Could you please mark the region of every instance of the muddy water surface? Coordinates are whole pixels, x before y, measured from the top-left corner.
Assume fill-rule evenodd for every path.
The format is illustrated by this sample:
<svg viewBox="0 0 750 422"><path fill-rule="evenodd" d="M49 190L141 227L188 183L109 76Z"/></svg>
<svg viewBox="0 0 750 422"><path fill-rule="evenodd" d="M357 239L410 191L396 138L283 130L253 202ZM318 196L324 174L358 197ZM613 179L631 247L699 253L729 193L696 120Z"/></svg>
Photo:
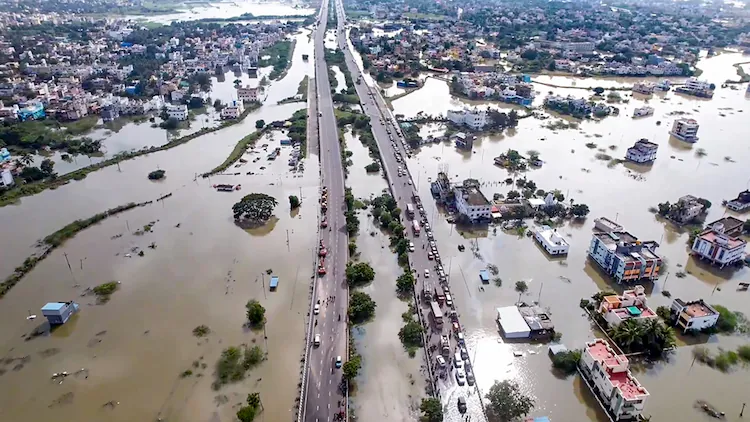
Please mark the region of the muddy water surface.
<svg viewBox="0 0 750 422"><path fill-rule="evenodd" d="M564 259L549 259L531 239L492 229L470 233L447 224L432 200L424 201L429 214L435 216L433 225L465 329L476 369L478 387L485 393L495 380L514 379L537 401L534 415L548 415L554 420L606 420L590 393L577 377L562 378L552 372L546 346L503 342L495 325L496 307L511 305L520 298L514 287L516 280L526 280L530 289L520 300L537 301L549 311L568 348L578 348L595 336L577 303L603 289L622 290L585 259L594 219L603 215L616 220L637 237L662 243L659 251L668 263L664 276L648 287L652 308L672 302L659 292L669 290L672 296L692 300L699 298L750 314L745 294L735 292L737 282L748 279L748 269L722 273L695 262L687 253L688 230L681 230L655 217L648 209L660 202L673 201L685 194L708 198L713 204L708 216L709 222L728 214L720 203L748 187L747 165L750 161L750 150L745 143L750 100L745 94L746 84L737 90L719 88L711 101L669 93L646 98L620 93L630 102L618 104L620 115L579 123L579 129L553 130L545 126L563 117L551 114L546 120L522 119L517 128L495 136L479 136L472 153L458 152L449 142L423 147L408 165L423 198L430 198L428 178L434 179L438 171L446 171L455 182L470 177L480 179L485 195L506 194L512 188L502 183L510 174L493 165L493 158L511 148L522 152L539 151L544 167L521 174L546 191L557 189L578 203L587 203L592 212L584 222L568 224L558 229L571 244L570 254ZM680 339L680 348L666 361L633 370L651 394L645 413L659 420L701 420L704 416L693 409L694 400L704 399L726 413L728 420L737 420L748 378L745 368L726 375L691 361L695 339ZM450 97L446 83L430 77L424 88L393 102L394 112L413 117L419 111L436 115L466 104L485 105ZM619 159L638 138L646 138L660 145L657 161L651 166L616 164L595 157L603 153ZM733 64L747 59L738 54L727 53L702 61L703 77L719 85L726 79L737 79ZM700 122L699 142L693 145L678 141L667 134L678 111ZM499 266L502 287L490 285L480 292L478 271L490 263ZM733 348L750 340L741 336L713 336L703 341L713 351L719 346ZM537 105L550 90L562 95L589 96L587 91L537 85ZM632 120L632 110L647 103L656 109L654 116ZM581 84L582 80L555 77L553 82L565 85ZM679 270L689 273L683 279L674 276ZM459 244L466 245L466 252L457 252ZM674 394L674 385L681 385L680 394ZM439 133L439 127L434 126L425 130ZM593 142L597 146L591 150L584 144ZM478 250L476 256L469 250L472 245ZM591 86L605 86L597 80ZM506 110L512 107L492 104ZM723 388L704 388L712 384Z"/></svg>

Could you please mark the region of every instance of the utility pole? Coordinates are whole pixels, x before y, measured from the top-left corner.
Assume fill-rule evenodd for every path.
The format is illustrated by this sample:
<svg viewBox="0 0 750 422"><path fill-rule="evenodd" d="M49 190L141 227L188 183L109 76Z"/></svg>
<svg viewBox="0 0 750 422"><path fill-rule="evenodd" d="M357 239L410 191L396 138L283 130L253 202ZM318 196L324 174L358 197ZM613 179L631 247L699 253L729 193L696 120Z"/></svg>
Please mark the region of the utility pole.
<svg viewBox="0 0 750 422"><path fill-rule="evenodd" d="M265 274L263 271L262 276L262 282L264 297L264 299L267 299L266 293L265 282Z"/></svg>
<svg viewBox="0 0 750 422"><path fill-rule="evenodd" d="M290 246L289 235L289 231L287 228L286 233L286 243L288 248L288 252L290 252Z"/></svg>
<svg viewBox="0 0 750 422"><path fill-rule="evenodd" d="M64 256L69 270L74 282L76 282L76 280L70 263L68 257L67 253L63 253Z"/></svg>

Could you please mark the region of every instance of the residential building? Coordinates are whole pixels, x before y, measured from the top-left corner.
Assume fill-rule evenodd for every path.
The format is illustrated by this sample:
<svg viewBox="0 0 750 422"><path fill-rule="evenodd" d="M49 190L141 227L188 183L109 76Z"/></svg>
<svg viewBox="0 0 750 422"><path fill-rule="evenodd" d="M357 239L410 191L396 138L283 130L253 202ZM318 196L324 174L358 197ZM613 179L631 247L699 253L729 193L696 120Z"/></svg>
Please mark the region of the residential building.
<svg viewBox="0 0 750 422"><path fill-rule="evenodd" d="M255 102L259 101L258 98L258 88L244 87L238 87L237 90L237 96L239 101L248 102Z"/></svg>
<svg viewBox="0 0 750 422"><path fill-rule="evenodd" d="M650 83L639 83L641 82L634 84L633 88L632 86L632 91L638 93L642 94L647 95L653 94L655 88L654 84Z"/></svg>
<svg viewBox="0 0 750 422"><path fill-rule="evenodd" d="M686 224L692 222L702 214L705 210L704 204L697 198L691 195L686 195L679 198L676 204L673 205L669 213L669 218L680 224Z"/></svg>
<svg viewBox="0 0 750 422"><path fill-rule="evenodd" d="M462 186L454 186L455 205L459 214L465 217L472 222L490 221L491 217L491 204L475 184L468 184L466 183Z"/></svg>
<svg viewBox="0 0 750 422"><path fill-rule="evenodd" d="M739 193L737 198L726 202L726 207L734 211L739 212L743 212L750 209L750 190L746 190Z"/></svg>
<svg viewBox="0 0 750 422"><path fill-rule="evenodd" d="M698 331L710 328L716 325L720 314L712 307L706 303L701 299L696 301L686 302L678 298L673 300L671 307L671 311L677 317L676 321L676 325L682 328L684 333L690 330Z"/></svg>
<svg viewBox="0 0 750 422"><path fill-rule="evenodd" d="M544 225L532 231L535 239L546 252L551 255L564 255L568 253L569 247L568 242L553 229L546 225Z"/></svg>
<svg viewBox="0 0 750 422"><path fill-rule="evenodd" d="M182 121L187 120L188 116L188 110L187 105L181 104L183 105L173 105L169 104L165 106L168 118Z"/></svg>
<svg viewBox="0 0 750 422"><path fill-rule="evenodd" d="M601 217L596 219L595 220L595 230L602 232L613 232L624 231L624 227L605 217Z"/></svg>
<svg viewBox="0 0 750 422"><path fill-rule="evenodd" d="M637 141L632 147L628 148L626 155L626 159L638 163L644 163L653 162L656 158L658 148L657 144L651 142L644 138Z"/></svg>
<svg viewBox="0 0 750 422"><path fill-rule="evenodd" d="M244 110L243 101L233 101L222 109L220 114L222 119L235 119L239 118L242 114Z"/></svg>
<svg viewBox="0 0 750 422"><path fill-rule="evenodd" d="M480 130L488 124L487 110L474 110L466 108L462 110L449 110L446 115L447 119L456 125L469 127L474 130Z"/></svg>
<svg viewBox="0 0 750 422"><path fill-rule="evenodd" d="M609 232L594 232L588 254L601 268L606 273L612 277L619 283L643 280L654 280L658 278L662 260L656 253L657 243L653 241L642 241L625 231L613 231Z"/></svg>
<svg viewBox="0 0 750 422"><path fill-rule="evenodd" d="M683 141L693 143L698 141L697 133L699 126L696 120L684 118L680 118L675 121L670 132L671 135Z"/></svg>
<svg viewBox="0 0 750 422"><path fill-rule="evenodd" d="M633 118L643 117L651 115L653 115L654 111L654 108L649 106L645 106L634 109Z"/></svg>
<svg viewBox="0 0 750 422"><path fill-rule="evenodd" d="M647 300L644 287L640 285L636 285L633 289L625 290L622 295L610 295L603 298L598 310L610 326L616 326L628 319L639 319L643 320L657 317L654 311L649 308L647 304Z"/></svg>
<svg viewBox="0 0 750 422"><path fill-rule="evenodd" d="M43 104L38 101L26 103L23 107L19 109L18 114L18 119L22 121L33 120L43 119L46 115Z"/></svg>
<svg viewBox="0 0 750 422"><path fill-rule="evenodd" d="M677 87L675 91L681 93L692 95L705 98L712 98L714 89L711 83L692 77L687 80L683 86Z"/></svg>
<svg viewBox="0 0 750 422"><path fill-rule="evenodd" d="M737 218L731 216L727 216L722 218L711 223L707 224L706 228L713 227L715 224L720 223L724 226L724 233L728 236L734 237L738 237L742 235L744 230L744 222Z"/></svg>
<svg viewBox="0 0 750 422"><path fill-rule="evenodd" d="M473 136L469 136L465 133L459 131L450 137L454 139L455 147L461 149L471 151L473 147L474 138Z"/></svg>
<svg viewBox="0 0 750 422"><path fill-rule="evenodd" d="M605 410L614 421L639 420L649 396L648 392L629 371L629 361L626 356L617 354L604 339L596 339L587 343L579 362L579 366L584 379Z"/></svg>
<svg viewBox="0 0 750 422"><path fill-rule="evenodd" d="M101 111L101 117L104 123L110 122L115 120L119 118L119 107L113 104L108 104L103 107Z"/></svg>
<svg viewBox="0 0 750 422"><path fill-rule="evenodd" d="M740 262L745 259L745 252L746 242L743 238L729 236L725 233L723 224L719 222L699 234L695 239L691 248L694 256L707 260L713 264L722 267Z"/></svg>

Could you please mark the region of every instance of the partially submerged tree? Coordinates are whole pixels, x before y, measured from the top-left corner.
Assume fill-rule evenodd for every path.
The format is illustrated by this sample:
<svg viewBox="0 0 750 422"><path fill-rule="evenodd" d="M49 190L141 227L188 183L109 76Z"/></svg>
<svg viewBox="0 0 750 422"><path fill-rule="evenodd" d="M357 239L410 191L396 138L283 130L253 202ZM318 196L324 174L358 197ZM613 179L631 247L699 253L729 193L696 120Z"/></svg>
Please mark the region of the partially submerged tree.
<svg viewBox="0 0 750 422"><path fill-rule="evenodd" d="M234 218L237 221L246 221L255 224L263 224L269 220L277 203L276 199L268 195L260 193L252 193L245 196L232 207Z"/></svg>
<svg viewBox="0 0 750 422"><path fill-rule="evenodd" d="M517 383L507 380L502 382L496 381L485 396L488 401L486 408L487 415L490 421L500 421L502 422L513 421L527 415L534 408L534 400L530 397L523 394L520 389Z"/></svg>

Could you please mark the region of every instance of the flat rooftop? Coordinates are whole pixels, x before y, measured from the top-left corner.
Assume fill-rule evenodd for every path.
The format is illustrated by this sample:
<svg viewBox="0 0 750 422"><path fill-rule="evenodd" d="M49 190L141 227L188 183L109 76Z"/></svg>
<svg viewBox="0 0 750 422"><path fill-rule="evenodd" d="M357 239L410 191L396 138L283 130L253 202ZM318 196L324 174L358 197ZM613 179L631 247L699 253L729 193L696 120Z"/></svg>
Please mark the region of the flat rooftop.
<svg viewBox="0 0 750 422"><path fill-rule="evenodd" d="M616 247L618 242L621 241L626 244L634 243L638 240L636 237L625 231L611 231L613 232L599 233L595 233L594 236L598 237L609 249L614 250Z"/></svg>
<svg viewBox="0 0 750 422"><path fill-rule="evenodd" d="M469 205L476 206L490 205L490 203L477 187L462 187L461 190L463 196L465 200Z"/></svg>
<svg viewBox="0 0 750 422"><path fill-rule="evenodd" d="M705 305L702 301L699 301L688 304L684 310L689 316L696 318L703 317L716 314L716 311L709 307Z"/></svg>
<svg viewBox="0 0 750 422"><path fill-rule="evenodd" d="M622 372L614 372L608 373L608 376L613 385L621 391L622 395L625 400L636 400L641 396L648 395L647 390L639 385L634 377L627 370Z"/></svg>
<svg viewBox="0 0 750 422"><path fill-rule="evenodd" d="M732 249L743 246L747 243L743 240L739 238L725 236L721 236L712 230L710 229L703 232L699 237L704 240L710 243L717 243L726 239L726 248Z"/></svg>
<svg viewBox="0 0 750 422"><path fill-rule="evenodd" d="M565 246L569 246L568 242L553 229L547 226L542 226L537 232L544 240L547 244L552 245Z"/></svg>
<svg viewBox="0 0 750 422"><path fill-rule="evenodd" d="M653 149L658 149L658 144L649 141L645 139L642 139L635 142L634 147L638 148Z"/></svg>

